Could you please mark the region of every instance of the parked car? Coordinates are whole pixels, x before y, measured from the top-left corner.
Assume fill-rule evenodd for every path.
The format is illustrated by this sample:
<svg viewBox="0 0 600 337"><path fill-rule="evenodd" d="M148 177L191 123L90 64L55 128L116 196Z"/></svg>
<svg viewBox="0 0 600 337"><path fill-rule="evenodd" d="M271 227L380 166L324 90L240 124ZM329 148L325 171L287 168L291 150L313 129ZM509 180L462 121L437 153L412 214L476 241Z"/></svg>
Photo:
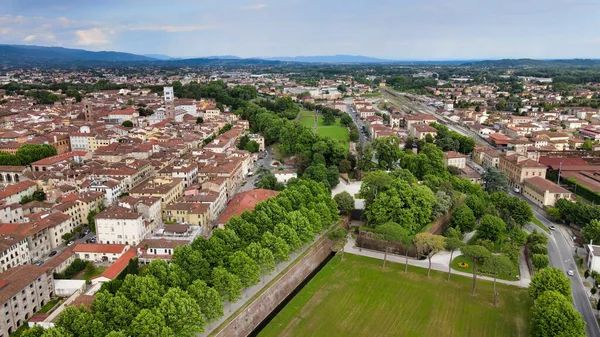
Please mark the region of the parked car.
<svg viewBox="0 0 600 337"><path fill-rule="evenodd" d="M57 251L51 251L49 255L49 257L52 257L56 255L57 253Z"/></svg>
<svg viewBox="0 0 600 337"><path fill-rule="evenodd" d="M74 241L69 241L67 244L67 246L70 246L74 244Z"/></svg>
<svg viewBox="0 0 600 337"><path fill-rule="evenodd" d="M515 193L520 193L520 187L515 187L514 190Z"/></svg>
<svg viewBox="0 0 600 337"><path fill-rule="evenodd" d="M42 260L38 260L40 261L36 261L34 264L34 265L39 266L43 265L44 263L44 261Z"/></svg>
<svg viewBox="0 0 600 337"><path fill-rule="evenodd" d="M87 228L84 232L85 235L89 234L90 232L89 228L88 230Z"/></svg>

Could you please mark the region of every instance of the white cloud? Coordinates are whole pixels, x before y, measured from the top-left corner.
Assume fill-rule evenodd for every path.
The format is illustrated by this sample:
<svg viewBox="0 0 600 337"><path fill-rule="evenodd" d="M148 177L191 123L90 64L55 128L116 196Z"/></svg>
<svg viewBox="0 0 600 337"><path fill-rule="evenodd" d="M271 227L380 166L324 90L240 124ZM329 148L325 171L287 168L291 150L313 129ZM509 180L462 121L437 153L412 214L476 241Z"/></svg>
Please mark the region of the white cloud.
<svg viewBox="0 0 600 337"><path fill-rule="evenodd" d="M77 45L85 46L96 45L102 45L109 44L110 42L104 33L101 28L95 28L91 29L85 30L80 30L74 31L78 39L76 42Z"/></svg>
<svg viewBox="0 0 600 337"><path fill-rule="evenodd" d="M30 35L26 36L23 40L23 41L27 42L35 40L38 37L35 35Z"/></svg>
<svg viewBox="0 0 600 337"><path fill-rule="evenodd" d="M253 4L255 5L251 5L242 7L242 9L247 10L258 10L262 9L266 7L266 4Z"/></svg>
<svg viewBox="0 0 600 337"><path fill-rule="evenodd" d="M187 32L216 29L212 26L142 26L140 27L136 27L130 28L130 30L137 31L162 31L171 33L174 32Z"/></svg>

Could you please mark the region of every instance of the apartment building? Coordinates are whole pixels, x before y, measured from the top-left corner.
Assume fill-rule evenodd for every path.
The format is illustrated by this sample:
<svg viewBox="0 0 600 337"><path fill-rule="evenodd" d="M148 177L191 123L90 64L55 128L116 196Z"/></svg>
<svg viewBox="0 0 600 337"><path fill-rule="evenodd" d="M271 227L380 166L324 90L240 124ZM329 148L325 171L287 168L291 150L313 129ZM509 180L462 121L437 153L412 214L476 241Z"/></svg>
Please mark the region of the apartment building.
<svg viewBox="0 0 600 337"><path fill-rule="evenodd" d="M549 207L553 207L556 201L562 199L570 199L572 195L572 192L550 181L540 177L532 177L524 180L522 194L541 208Z"/></svg>
<svg viewBox="0 0 600 337"><path fill-rule="evenodd" d="M23 234L15 231L15 224L2 224L0 227L0 272L3 272L11 268L30 262L29 249L27 239Z"/></svg>
<svg viewBox="0 0 600 337"><path fill-rule="evenodd" d="M545 178L547 167L527 157L514 154L500 157L498 169L505 173L509 181L509 185L512 187L521 187L525 179L536 177Z"/></svg>
<svg viewBox="0 0 600 337"><path fill-rule="evenodd" d="M454 166L460 169L462 169L466 167L466 160L467 156L454 151L447 151L449 152L445 152L445 162L446 166Z"/></svg>
<svg viewBox="0 0 600 337"><path fill-rule="evenodd" d="M0 304L3 309L0 313L0 336L8 336L13 333L20 327L50 300L54 294L54 281L51 273L44 267L39 267L28 264L12 268L0 274Z"/></svg>
<svg viewBox="0 0 600 337"><path fill-rule="evenodd" d="M37 186L34 182L30 181L22 181L8 186L0 187L0 200L5 200L6 204L12 204L19 203L24 196L30 196L37 190Z"/></svg>
<svg viewBox="0 0 600 337"><path fill-rule="evenodd" d="M161 208L165 209L168 204L174 202L182 196L183 196L183 179L179 178L165 177L160 178L153 178L146 181L130 191L130 195L135 196L153 196L161 199Z"/></svg>
<svg viewBox="0 0 600 337"><path fill-rule="evenodd" d="M98 243L111 244L116 244L137 245L143 240L149 231L148 225L144 220L142 214L130 209L120 206L109 206L95 217Z"/></svg>

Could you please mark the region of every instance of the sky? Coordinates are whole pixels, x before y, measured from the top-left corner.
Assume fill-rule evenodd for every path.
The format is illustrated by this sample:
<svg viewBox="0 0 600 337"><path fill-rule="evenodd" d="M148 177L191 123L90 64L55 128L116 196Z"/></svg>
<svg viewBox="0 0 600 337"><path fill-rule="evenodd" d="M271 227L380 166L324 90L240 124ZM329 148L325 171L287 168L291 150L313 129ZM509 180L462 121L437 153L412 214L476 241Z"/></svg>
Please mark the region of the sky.
<svg viewBox="0 0 600 337"><path fill-rule="evenodd" d="M341 54L360 55L398 60L450 60L516 58L600 58L600 0L345 0L162 0L2 0L0 15L0 44L21 44L75 48L97 51L110 50L142 54L164 54L174 57L195 57L219 55L234 55L242 57L257 57L331 55Z"/></svg>

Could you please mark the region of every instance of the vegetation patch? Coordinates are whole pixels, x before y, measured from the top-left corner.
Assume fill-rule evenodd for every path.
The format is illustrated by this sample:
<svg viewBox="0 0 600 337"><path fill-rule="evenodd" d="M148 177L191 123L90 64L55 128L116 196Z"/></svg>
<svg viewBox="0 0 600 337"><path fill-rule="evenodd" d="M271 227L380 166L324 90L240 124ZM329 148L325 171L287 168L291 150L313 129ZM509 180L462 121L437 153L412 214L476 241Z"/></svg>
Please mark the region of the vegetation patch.
<svg viewBox="0 0 600 337"><path fill-rule="evenodd" d="M470 296L471 278L455 276L449 283L443 273L432 271L430 279L426 277L427 269L409 266L409 272L404 274L404 264L390 263L382 270L380 260L347 254L343 262L335 257L317 274L259 334L261 336L422 336L527 336L530 309L533 303L524 289L502 284L496 285L500 294L498 306L493 307L493 284L489 282L479 282L477 296Z"/></svg>

